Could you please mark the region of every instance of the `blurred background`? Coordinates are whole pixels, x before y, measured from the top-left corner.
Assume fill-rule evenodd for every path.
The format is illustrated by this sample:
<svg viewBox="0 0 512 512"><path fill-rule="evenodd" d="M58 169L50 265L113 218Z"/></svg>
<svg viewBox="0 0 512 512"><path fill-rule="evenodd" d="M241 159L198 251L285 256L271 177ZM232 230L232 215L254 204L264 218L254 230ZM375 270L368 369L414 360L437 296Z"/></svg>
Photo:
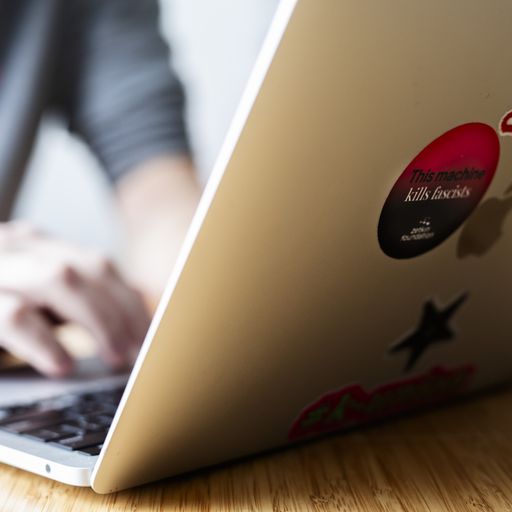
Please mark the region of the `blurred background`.
<svg viewBox="0 0 512 512"><path fill-rule="evenodd" d="M277 0L161 0L161 31L172 47L174 66L178 71L186 89L188 130L202 182L206 182L277 6ZM25 181L15 209L15 217L30 220L47 231L70 240L97 246L114 256L120 245L120 238L117 220L112 206L109 186L94 157L83 143L65 130L58 118L47 116L43 122Z"/></svg>

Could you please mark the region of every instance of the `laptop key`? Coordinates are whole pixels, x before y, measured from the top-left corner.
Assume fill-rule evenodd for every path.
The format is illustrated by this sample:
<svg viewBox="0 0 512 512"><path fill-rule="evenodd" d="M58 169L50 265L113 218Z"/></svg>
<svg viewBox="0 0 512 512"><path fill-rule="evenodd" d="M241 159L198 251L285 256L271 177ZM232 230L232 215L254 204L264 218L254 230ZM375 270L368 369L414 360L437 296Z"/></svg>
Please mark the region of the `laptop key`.
<svg viewBox="0 0 512 512"><path fill-rule="evenodd" d="M56 411L39 411L20 415L16 415L7 420L0 422L0 429L9 431L10 432L18 433L43 427L57 424L65 419L65 413L61 409Z"/></svg>
<svg viewBox="0 0 512 512"><path fill-rule="evenodd" d="M45 428L36 429L28 431L22 432L23 435L27 437L45 442L52 441L63 438L68 438L72 436L84 435L89 432L83 428L72 424L61 424L59 425L49 426Z"/></svg>
<svg viewBox="0 0 512 512"><path fill-rule="evenodd" d="M23 413L36 410L37 406L33 404L28 405L14 406L0 408L0 421L8 420L14 416Z"/></svg>
<svg viewBox="0 0 512 512"><path fill-rule="evenodd" d="M103 431L74 436L61 439L57 441L51 442L52 445L60 447L71 451L89 447L97 445L104 442L107 434L108 430L103 430Z"/></svg>
<svg viewBox="0 0 512 512"><path fill-rule="evenodd" d="M92 422L102 426L103 428L106 427L110 426L113 420L113 416L109 415L101 414L102 415L88 416L88 419Z"/></svg>
<svg viewBox="0 0 512 512"><path fill-rule="evenodd" d="M111 424L106 425L99 422L93 421L88 420L90 419L82 418L74 418L73 423L79 426L83 431L91 432L103 430Z"/></svg>
<svg viewBox="0 0 512 512"><path fill-rule="evenodd" d="M40 441L47 442L53 441L63 437L70 434L64 434L44 429L37 429L30 431L24 432L23 435L29 438Z"/></svg>
<svg viewBox="0 0 512 512"><path fill-rule="evenodd" d="M94 456L99 455L103 445L99 443L99 445L89 447L78 450L80 454L81 453L85 453L83 454Z"/></svg>
<svg viewBox="0 0 512 512"><path fill-rule="evenodd" d="M66 410L69 417L75 419L87 417L87 418L95 416L102 414L114 414L117 408L108 404L87 403L83 406L81 405L72 407Z"/></svg>

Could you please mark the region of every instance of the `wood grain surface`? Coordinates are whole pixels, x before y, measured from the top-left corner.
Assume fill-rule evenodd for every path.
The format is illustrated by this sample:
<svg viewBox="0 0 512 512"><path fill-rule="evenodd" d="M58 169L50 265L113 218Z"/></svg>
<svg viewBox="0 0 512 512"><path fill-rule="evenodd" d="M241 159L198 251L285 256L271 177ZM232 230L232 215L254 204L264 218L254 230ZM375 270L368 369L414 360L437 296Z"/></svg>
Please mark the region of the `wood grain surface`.
<svg viewBox="0 0 512 512"><path fill-rule="evenodd" d="M433 411L395 420L379 425L245 460L175 479L168 480L107 496L96 495L93 491L65 486L0 464L0 511L32 512L37 511L75 512L118 511L245 511L260 510L293 511L504 511L512 510L512 389L506 388Z"/></svg>

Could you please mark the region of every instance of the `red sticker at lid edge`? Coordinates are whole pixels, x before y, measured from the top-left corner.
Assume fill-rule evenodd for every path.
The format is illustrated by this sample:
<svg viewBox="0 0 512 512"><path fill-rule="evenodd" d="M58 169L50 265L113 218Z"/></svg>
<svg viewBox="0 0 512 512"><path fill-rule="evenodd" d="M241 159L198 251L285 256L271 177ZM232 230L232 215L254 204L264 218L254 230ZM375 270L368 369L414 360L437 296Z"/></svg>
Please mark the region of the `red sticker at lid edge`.
<svg viewBox="0 0 512 512"><path fill-rule="evenodd" d="M512 136L512 111L509 111L504 115L500 121L499 127L500 131L500 135L505 136Z"/></svg>

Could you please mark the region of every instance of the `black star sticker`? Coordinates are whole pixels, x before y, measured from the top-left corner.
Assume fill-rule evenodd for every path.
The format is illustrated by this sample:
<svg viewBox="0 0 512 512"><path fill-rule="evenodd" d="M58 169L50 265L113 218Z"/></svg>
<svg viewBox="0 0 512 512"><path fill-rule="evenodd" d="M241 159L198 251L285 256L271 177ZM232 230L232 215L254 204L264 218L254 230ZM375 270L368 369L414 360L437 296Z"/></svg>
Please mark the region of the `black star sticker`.
<svg viewBox="0 0 512 512"><path fill-rule="evenodd" d="M428 300L424 305L422 317L419 325L415 331L389 349L389 353L395 353L407 350L410 350L409 357L403 372L411 370L417 361L428 347L434 343L449 341L453 339L455 335L449 324L450 319L466 300L467 300L469 293L464 293L451 304L442 309L438 309L432 300Z"/></svg>

